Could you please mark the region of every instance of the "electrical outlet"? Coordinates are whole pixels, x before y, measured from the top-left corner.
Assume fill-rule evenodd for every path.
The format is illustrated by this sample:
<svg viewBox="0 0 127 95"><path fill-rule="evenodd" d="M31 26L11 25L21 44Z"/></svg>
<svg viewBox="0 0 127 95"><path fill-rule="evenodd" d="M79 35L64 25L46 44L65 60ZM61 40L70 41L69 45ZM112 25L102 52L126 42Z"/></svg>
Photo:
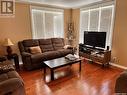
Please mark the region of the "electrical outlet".
<svg viewBox="0 0 127 95"><path fill-rule="evenodd" d="M116 62L117 58L118 57L113 57L113 62Z"/></svg>

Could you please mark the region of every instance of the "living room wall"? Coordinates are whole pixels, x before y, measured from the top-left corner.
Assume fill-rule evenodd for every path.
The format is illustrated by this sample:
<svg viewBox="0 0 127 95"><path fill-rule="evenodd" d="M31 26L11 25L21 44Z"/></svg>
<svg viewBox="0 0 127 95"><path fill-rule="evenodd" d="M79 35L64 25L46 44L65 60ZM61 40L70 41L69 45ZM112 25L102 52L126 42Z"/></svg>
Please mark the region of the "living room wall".
<svg viewBox="0 0 127 95"><path fill-rule="evenodd" d="M21 40L30 38L32 37L31 34L31 28L30 17L29 6L28 4L24 4L16 3L15 16L14 18L9 18L11 17L5 18L0 18L0 55L2 55L6 54L6 48L3 46L2 45L5 38L10 38L14 44L14 46L12 46L14 52L18 53L17 42Z"/></svg>
<svg viewBox="0 0 127 95"><path fill-rule="evenodd" d="M14 44L14 46L12 46L13 52L20 54L19 53L18 47L17 45L18 41L20 41L24 39L28 39L32 38L32 34L31 21L30 9L30 4L24 3L19 3L19 2L14 5L16 5L15 8L16 6L15 11L15 17L13 18L0 18L0 34L1 32L0 37L0 55L5 55L6 53L6 48L3 46L2 45L5 38L10 38ZM71 9L65 9L64 14L65 14L64 17L64 23L65 39L66 37L67 25L69 22L71 18ZM31 5L38 6L42 6L44 5L31 4ZM48 7L48 5L47 5L43 7Z"/></svg>
<svg viewBox="0 0 127 95"><path fill-rule="evenodd" d="M80 26L80 18L79 20L80 16L80 9L73 9L72 12L72 22L74 25L74 29L73 33L74 31L73 35L74 33L74 39L75 37L73 44L74 47L77 47L79 42L79 38Z"/></svg>
<svg viewBox="0 0 127 95"><path fill-rule="evenodd" d="M126 45L127 37L127 23L126 19L127 15L126 8L127 10L127 0L116 0L116 9L115 20L114 31L113 36L112 51L112 58L114 62L115 63L120 65L125 66L127 67L127 43Z"/></svg>
<svg viewBox="0 0 127 95"><path fill-rule="evenodd" d="M68 44L68 42L66 38L67 36L68 27L68 23L72 22L71 21L72 15L72 10L70 9L65 9L64 12L64 36L66 44Z"/></svg>

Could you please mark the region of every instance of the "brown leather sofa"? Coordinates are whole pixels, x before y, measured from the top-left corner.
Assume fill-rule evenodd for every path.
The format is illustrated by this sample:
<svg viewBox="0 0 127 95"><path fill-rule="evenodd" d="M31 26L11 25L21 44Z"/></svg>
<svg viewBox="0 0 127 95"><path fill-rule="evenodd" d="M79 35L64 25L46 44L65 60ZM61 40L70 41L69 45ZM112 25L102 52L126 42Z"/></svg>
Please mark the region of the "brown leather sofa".
<svg viewBox="0 0 127 95"><path fill-rule="evenodd" d="M127 70L123 72L122 72L118 78L117 78L115 86L115 93L118 95L127 95Z"/></svg>
<svg viewBox="0 0 127 95"><path fill-rule="evenodd" d="M4 62L0 62L0 95L26 95L23 81L21 77L19 75L15 70L11 62L9 61L2 61Z"/></svg>
<svg viewBox="0 0 127 95"><path fill-rule="evenodd" d="M37 68L39 68L43 66L43 61L44 61L56 58L62 57L67 55L68 54L72 54L73 52L73 50L71 49L64 49L65 43L64 44L64 39L62 38L50 38L48 39L31 39L20 41L18 44L20 52L22 57L23 65L25 69L30 70ZM42 53L40 53L34 54L30 53L29 48L34 46L40 46Z"/></svg>

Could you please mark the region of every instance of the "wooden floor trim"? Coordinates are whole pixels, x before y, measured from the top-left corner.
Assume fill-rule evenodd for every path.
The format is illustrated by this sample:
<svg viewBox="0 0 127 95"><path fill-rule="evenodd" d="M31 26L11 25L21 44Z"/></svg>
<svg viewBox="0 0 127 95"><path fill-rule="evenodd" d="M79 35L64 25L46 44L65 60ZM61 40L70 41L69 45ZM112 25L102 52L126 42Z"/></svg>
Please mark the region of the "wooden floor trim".
<svg viewBox="0 0 127 95"><path fill-rule="evenodd" d="M126 70L127 68L127 67L114 63L111 63L109 64L116 67L119 68Z"/></svg>

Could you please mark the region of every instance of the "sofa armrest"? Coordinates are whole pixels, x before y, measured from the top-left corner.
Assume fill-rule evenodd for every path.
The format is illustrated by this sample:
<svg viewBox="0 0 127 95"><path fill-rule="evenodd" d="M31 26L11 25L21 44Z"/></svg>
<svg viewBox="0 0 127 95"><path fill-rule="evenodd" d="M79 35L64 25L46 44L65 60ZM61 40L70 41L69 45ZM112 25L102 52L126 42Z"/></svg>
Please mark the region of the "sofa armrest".
<svg viewBox="0 0 127 95"><path fill-rule="evenodd" d="M24 83L23 85L22 79L21 81L19 78L13 78L0 82L0 94L3 95L10 93L12 93L21 87L25 88L24 87ZM12 88L12 86L13 86L13 87ZM22 93L22 92L21 91L21 93ZM23 93L23 95L24 95L24 94Z"/></svg>
<svg viewBox="0 0 127 95"><path fill-rule="evenodd" d="M127 93L127 71L123 71L125 72L121 73L119 77L117 78L115 86L115 92L118 93Z"/></svg>
<svg viewBox="0 0 127 95"><path fill-rule="evenodd" d="M23 65L25 69L30 70L31 70L33 66L32 65L32 61L31 60L32 54L27 52L23 52L21 53L22 57Z"/></svg>
<svg viewBox="0 0 127 95"><path fill-rule="evenodd" d="M22 54L21 55L25 57L31 57L32 54L27 52L22 52Z"/></svg>

